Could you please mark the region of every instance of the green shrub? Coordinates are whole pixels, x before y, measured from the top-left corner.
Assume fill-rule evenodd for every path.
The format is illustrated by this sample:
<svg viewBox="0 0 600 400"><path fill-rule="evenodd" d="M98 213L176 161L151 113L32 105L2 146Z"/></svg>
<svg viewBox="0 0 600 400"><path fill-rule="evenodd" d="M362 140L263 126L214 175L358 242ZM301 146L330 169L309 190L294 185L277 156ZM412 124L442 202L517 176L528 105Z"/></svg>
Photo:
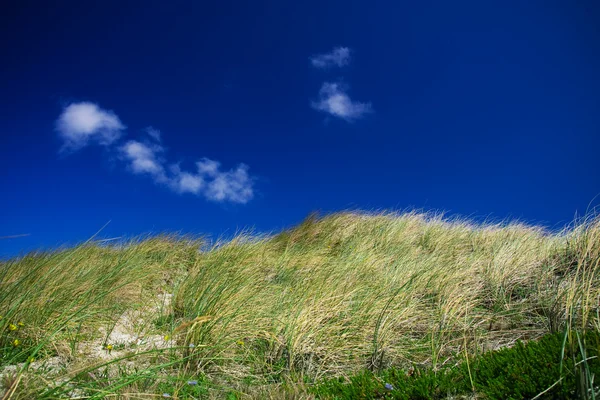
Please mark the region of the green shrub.
<svg viewBox="0 0 600 400"><path fill-rule="evenodd" d="M430 368L418 370L409 375L402 369L389 369L378 375L366 372L351 377L349 382L342 379L327 380L313 388L313 392L318 398L409 399L441 399L453 395L464 395L472 393L473 388L478 396L488 399L523 399L532 398L545 391L543 398L559 399L586 398L585 389L580 384L585 373L577 333L573 332L570 340L565 341L562 333L549 334L536 341L525 343L519 341L515 346L484 354L456 366L448 367L435 371ZM588 372L594 376L600 375L600 363L599 359L600 335L596 332L589 332L579 336L585 348Z"/></svg>

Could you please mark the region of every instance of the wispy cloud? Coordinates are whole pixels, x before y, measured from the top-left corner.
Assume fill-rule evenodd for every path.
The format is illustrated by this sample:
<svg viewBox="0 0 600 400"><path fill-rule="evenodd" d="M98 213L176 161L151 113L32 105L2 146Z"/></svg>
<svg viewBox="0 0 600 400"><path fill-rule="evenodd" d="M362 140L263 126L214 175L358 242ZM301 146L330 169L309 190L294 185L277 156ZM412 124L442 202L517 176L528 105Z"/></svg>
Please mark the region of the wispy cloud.
<svg viewBox="0 0 600 400"><path fill-rule="evenodd" d="M147 126L144 131L153 139L158 142L161 142L161 134L160 130L156 129L151 126Z"/></svg>
<svg viewBox="0 0 600 400"><path fill-rule="evenodd" d="M336 47L331 52L323 54L314 55L310 57L311 64L317 68L327 68L335 66L340 67L344 66L349 64L350 60L350 49L347 47Z"/></svg>
<svg viewBox="0 0 600 400"><path fill-rule="evenodd" d="M120 148L121 154L128 164L128 169L135 174L149 175L155 183L163 185L179 194L190 193L195 195L202 196L211 201L220 202L246 203L254 197L253 180L248 173L248 166L241 164L230 171L222 171L220 163L216 161L204 158L196 163L196 171L185 171L177 164L172 164L167 167L161 155L166 151L162 146L155 144L151 145L137 141L131 140Z"/></svg>
<svg viewBox="0 0 600 400"><path fill-rule="evenodd" d="M338 83L325 82L322 86L319 92L319 100L310 104L316 110L325 112L350 122L360 118L367 114L373 112L371 103L364 103L352 101L345 91L345 87Z"/></svg>
<svg viewBox="0 0 600 400"><path fill-rule="evenodd" d="M219 202L246 203L254 197L254 179L248 173L248 166L241 164L230 170L223 170L219 161L202 158L195 163L195 170L184 171L179 164L167 163L165 156L166 150L162 143L162 133L151 125L142 130L148 136L141 140L129 140L119 145L109 147L109 151L114 152L132 174L150 177L154 182L180 194L190 193L205 198L210 201ZM79 150L88 144L111 145L120 139L126 127L114 112L101 109L98 105L88 102L79 102L66 106L56 122L56 130L64 142L63 149L71 152Z"/></svg>
<svg viewBox="0 0 600 400"><path fill-rule="evenodd" d="M111 144L120 138L123 132L126 128L114 112L102 109L96 104L89 102L80 102L78 103L73 103L64 108L56 123L56 129L63 140L63 150L70 151L75 151L93 142L106 146Z"/></svg>
<svg viewBox="0 0 600 400"><path fill-rule="evenodd" d="M10 239L26 237L31 236L30 232L25 234L19 234L4 236L0 236L0 240Z"/></svg>
<svg viewBox="0 0 600 400"><path fill-rule="evenodd" d="M152 146L135 140L130 140L120 148L122 155L127 162L130 169L134 174L146 174L152 176L156 182L166 182L166 177L165 170L159 157L163 150L162 146L156 145Z"/></svg>
<svg viewBox="0 0 600 400"><path fill-rule="evenodd" d="M173 165L171 169L172 173L172 177L169 183L170 188L180 194L189 193L197 195L201 195L206 186L206 183L203 175L199 173L193 173L182 171L178 165Z"/></svg>
<svg viewBox="0 0 600 400"><path fill-rule="evenodd" d="M248 173L248 166L241 164L235 168L228 171L222 171L220 163L207 158L204 158L196 163L197 171L194 173L182 171L178 165L172 165L170 169L172 173L172 177L169 184L172 189L180 193L192 193L197 195L201 195L212 201L219 202L228 201L236 203L246 203L253 198L254 194L253 187L253 180Z"/></svg>
<svg viewBox="0 0 600 400"><path fill-rule="evenodd" d="M253 188L252 186L253 180L248 173L248 166L241 164L234 169L224 172L218 170L212 174L211 178L206 187L205 196L212 201L220 202L226 200L238 203L245 203L253 198ZM199 171L202 171L202 162L198 163ZM204 162L211 162L213 161L205 159Z"/></svg>

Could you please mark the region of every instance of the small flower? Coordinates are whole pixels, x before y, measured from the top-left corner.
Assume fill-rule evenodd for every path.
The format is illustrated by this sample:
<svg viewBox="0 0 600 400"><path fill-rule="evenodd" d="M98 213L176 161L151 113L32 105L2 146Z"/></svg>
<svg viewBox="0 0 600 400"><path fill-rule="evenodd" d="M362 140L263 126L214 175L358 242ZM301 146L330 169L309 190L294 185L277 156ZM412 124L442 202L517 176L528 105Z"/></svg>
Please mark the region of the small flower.
<svg viewBox="0 0 600 400"><path fill-rule="evenodd" d="M162 396L164 398L171 398L171 395L168 393L163 393Z"/></svg>
<svg viewBox="0 0 600 400"><path fill-rule="evenodd" d="M236 343L240 346L244 346L245 344L243 340L238 340Z"/></svg>
<svg viewBox="0 0 600 400"><path fill-rule="evenodd" d="M19 339L15 339L12 343L14 347L15 346L16 347L20 345L20 343L21 343Z"/></svg>
<svg viewBox="0 0 600 400"><path fill-rule="evenodd" d="M384 385L386 389L391 391L395 389L394 388L393 385L392 385L388 383L387 383Z"/></svg>
<svg viewBox="0 0 600 400"><path fill-rule="evenodd" d="M196 380L191 380L186 383L189 385L197 385L198 383L198 381Z"/></svg>
<svg viewBox="0 0 600 400"><path fill-rule="evenodd" d="M18 329L17 326L11 323L9 326L9 330L12 331L14 331Z"/></svg>
<svg viewBox="0 0 600 400"><path fill-rule="evenodd" d="M170 335L165 335L164 338L165 341L169 341L170 339Z"/></svg>
<svg viewBox="0 0 600 400"><path fill-rule="evenodd" d="M22 322L20 321L16 324L20 327L22 327L26 325Z"/></svg>
<svg viewBox="0 0 600 400"><path fill-rule="evenodd" d="M27 361L28 363L32 363L35 362L35 358L33 356L29 356L31 357L28 357Z"/></svg>
<svg viewBox="0 0 600 400"><path fill-rule="evenodd" d="M191 344L190 342L189 347L191 349L195 348L195 346L192 342Z"/></svg>
<svg viewBox="0 0 600 400"><path fill-rule="evenodd" d="M113 348L113 345L111 344L109 344L105 346L105 348L108 352L110 354Z"/></svg>

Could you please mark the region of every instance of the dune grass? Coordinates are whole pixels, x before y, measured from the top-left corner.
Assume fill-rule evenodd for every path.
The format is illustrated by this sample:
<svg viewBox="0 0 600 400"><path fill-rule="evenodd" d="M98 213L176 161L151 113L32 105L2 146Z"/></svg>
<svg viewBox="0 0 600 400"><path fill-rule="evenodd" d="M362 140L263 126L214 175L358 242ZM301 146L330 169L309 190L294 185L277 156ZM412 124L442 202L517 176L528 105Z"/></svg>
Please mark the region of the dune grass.
<svg viewBox="0 0 600 400"><path fill-rule="evenodd" d="M585 332L600 332L599 300L600 220L592 217L558 233L519 223L475 224L465 220L447 220L440 215L348 212L321 217L311 215L297 227L268 237L245 234L206 249L203 240L168 236L136 240L116 246L102 246L90 242L71 249L30 255L0 263L0 345L4 398L159 398L164 395L174 398L300 398L328 397L325 392L312 390L323 381L370 373L375 376L395 371L427 370L434 374L454 366L468 367L486 353L551 334L567 333L562 349L579 349L581 369L587 365ZM587 393L593 397L595 385L589 368L579 375ZM471 397L484 396L471 384Z"/></svg>

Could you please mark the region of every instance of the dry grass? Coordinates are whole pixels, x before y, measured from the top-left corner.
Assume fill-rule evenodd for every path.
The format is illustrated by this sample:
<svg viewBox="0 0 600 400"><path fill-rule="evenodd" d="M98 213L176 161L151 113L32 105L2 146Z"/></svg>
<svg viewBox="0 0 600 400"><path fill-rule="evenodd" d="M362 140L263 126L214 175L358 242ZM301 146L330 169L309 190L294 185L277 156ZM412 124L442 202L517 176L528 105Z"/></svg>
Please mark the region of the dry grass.
<svg viewBox="0 0 600 400"><path fill-rule="evenodd" d="M155 315L145 315L145 332L173 336L177 349L155 361L178 360L171 372L182 377L201 373L214 383L209 396L220 397L224 387L260 397L290 398L308 398L302 383L363 370L417 364L439 366L454 362L457 357L510 345L518 339L534 339L545 333L566 328L600 329L599 300L600 219L581 220L576 227L555 234L523 224L478 224L421 213L394 214L341 213L319 218L312 216L293 229L268 237L242 236L199 253L200 242L169 237L154 238L117 247L84 246L56 253L32 255L2 264L0 271L0 306L3 347L10 348L9 321L24 321L22 352L2 361L7 364L36 352L42 356L65 355L74 363L79 356L73 344L94 340L98 327L113 323L127 310L154 310ZM164 291L175 294L173 302L160 310L145 307ZM156 391L156 385L139 387L131 383L114 389L114 393ZM169 323L155 325L147 323L160 317Z"/></svg>

